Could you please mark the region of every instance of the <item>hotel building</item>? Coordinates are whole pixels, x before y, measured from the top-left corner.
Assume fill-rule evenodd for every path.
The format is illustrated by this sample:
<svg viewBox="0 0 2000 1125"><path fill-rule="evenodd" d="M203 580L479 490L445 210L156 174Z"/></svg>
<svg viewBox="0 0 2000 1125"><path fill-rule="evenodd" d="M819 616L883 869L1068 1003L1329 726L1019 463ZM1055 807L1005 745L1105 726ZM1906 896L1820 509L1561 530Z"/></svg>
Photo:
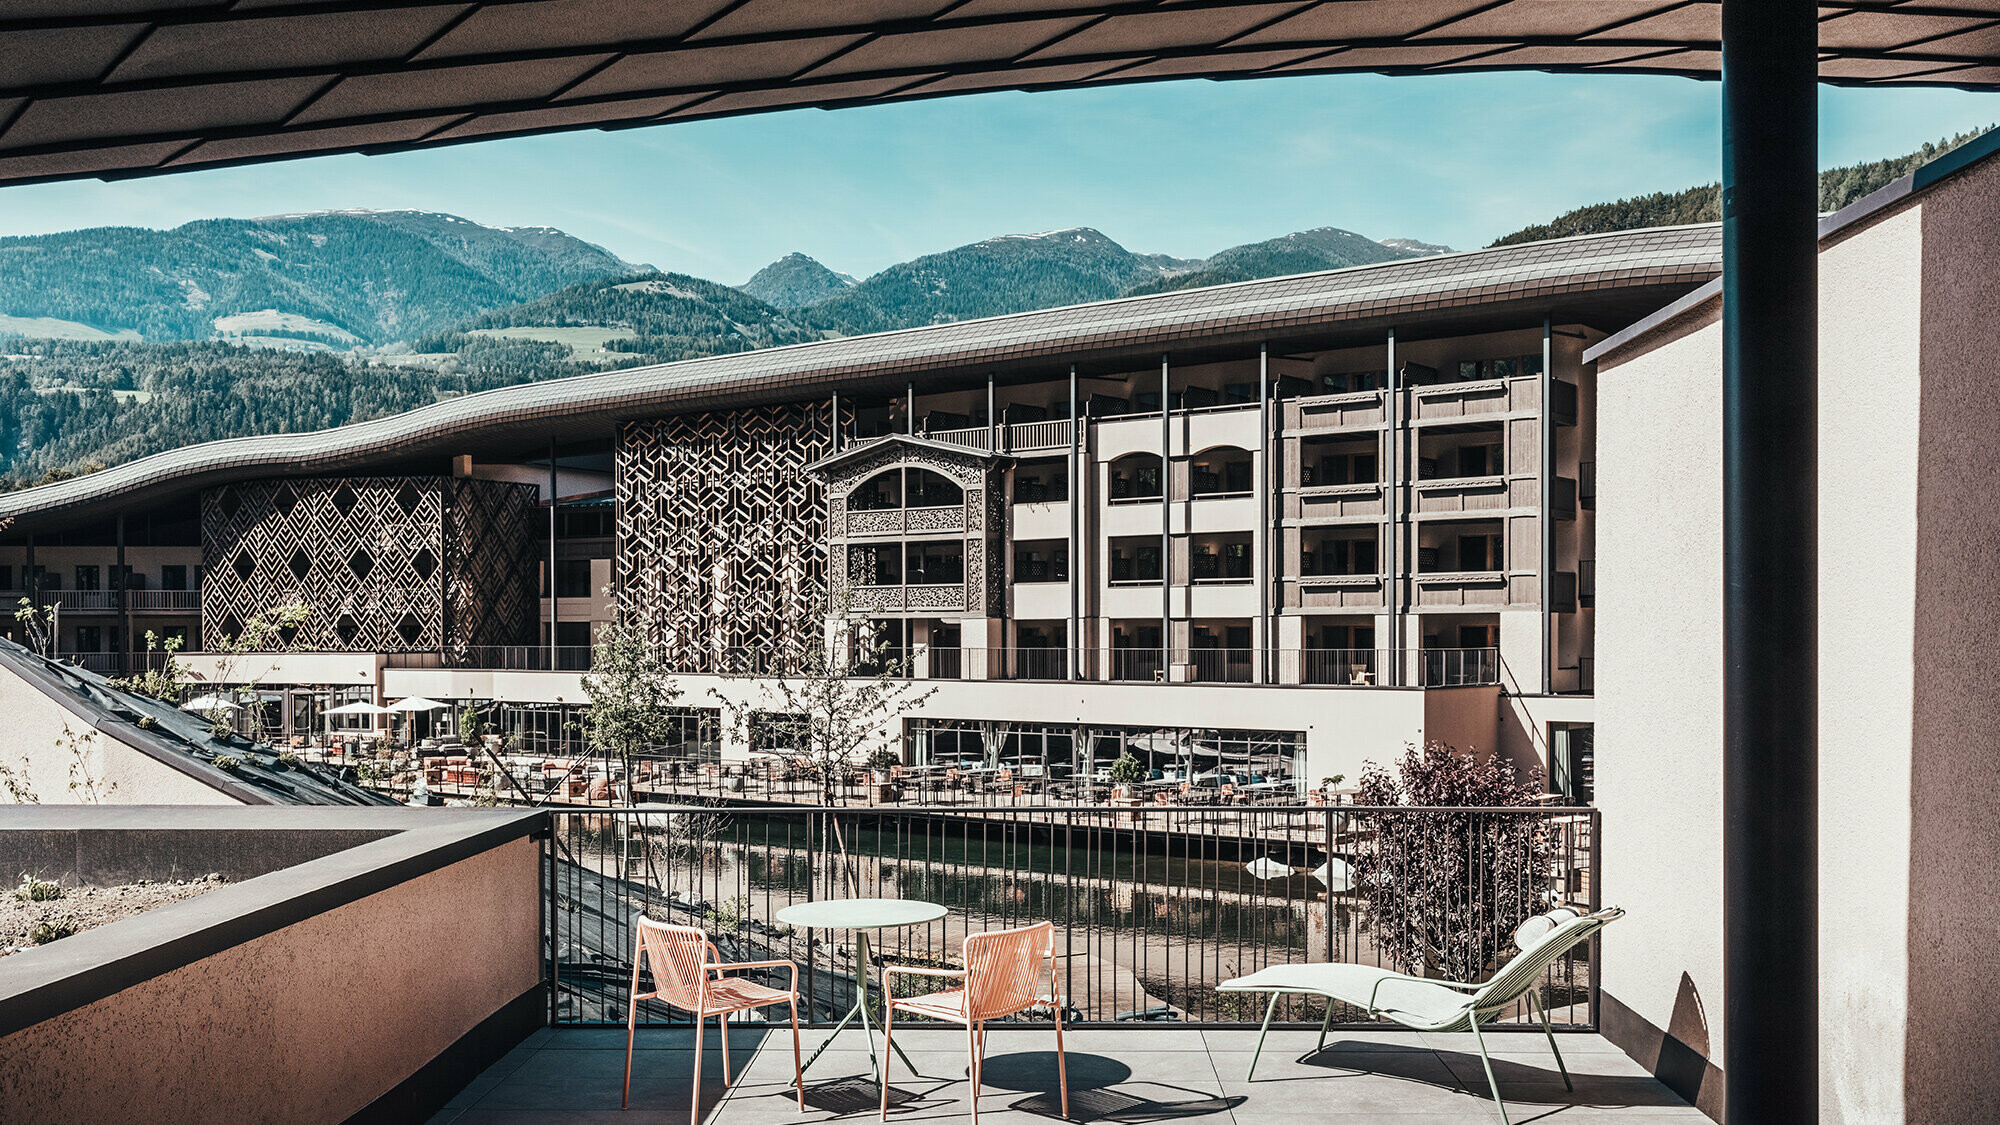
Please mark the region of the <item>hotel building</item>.
<svg viewBox="0 0 2000 1125"><path fill-rule="evenodd" d="M1064 774L1149 730L1222 751L1218 768L1301 786L1433 738L1545 766L1571 799L1587 798L1594 655L1596 374L1585 349L1718 275L1720 231L1691 226L1575 238L1127 299L575 377L490 391L334 431L211 442L1 497L0 588L57 610L57 647L70 660L110 672L143 662L146 634L184 637L190 668L219 676L212 650L269 607L303 602L312 612L280 652L250 658L278 729L312 733L329 705L412 696L499 703L530 750L558 751L596 631L615 619L641 627L685 677L692 754L744 757L750 750L698 703L740 689L774 646L828 634L827 606L846 608L845 634L894 651L930 691L901 721L908 760L1034 763Z"/></svg>

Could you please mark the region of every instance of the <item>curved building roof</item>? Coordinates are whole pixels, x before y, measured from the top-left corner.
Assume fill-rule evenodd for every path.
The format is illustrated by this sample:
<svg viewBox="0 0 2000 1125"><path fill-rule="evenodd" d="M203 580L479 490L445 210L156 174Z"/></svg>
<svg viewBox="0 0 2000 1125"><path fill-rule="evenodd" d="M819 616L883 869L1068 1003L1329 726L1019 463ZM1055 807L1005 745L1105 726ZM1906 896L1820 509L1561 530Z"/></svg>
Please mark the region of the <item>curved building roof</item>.
<svg viewBox="0 0 2000 1125"><path fill-rule="evenodd" d="M1044 89L1189 77L1238 78L1357 71L1400 73L1512 69L1718 76L1720 4L1709 0L622 0L12 0L0 14L0 183L134 175L336 152L381 152L564 129L629 127L801 107L829 108L1005 89ZM1820 0L1821 80L1852 85L1919 84L1990 88L2000 83L2000 0Z"/></svg>
<svg viewBox="0 0 2000 1125"><path fill-rule="evenodd" d="M987 375L1053 377L1070 362L1123 371L1168 353L1185 363L1270 345L1275 351L1365 344L1391 325L1414 336L1488 330L1508 322L1584 323L1612 332L1720 273L1721 229L1712 224L1593 235L1144 296L521 384L457 398L391 416L323 431L228 439L160 453L77 478L0 495L0 518L22 532L144 506L166 496L246 478L381 470L400 462L503 448L533 456L549 442L601 441L621 419L806 398L842 391L899 391L911 379L984 381Z"/></svg>

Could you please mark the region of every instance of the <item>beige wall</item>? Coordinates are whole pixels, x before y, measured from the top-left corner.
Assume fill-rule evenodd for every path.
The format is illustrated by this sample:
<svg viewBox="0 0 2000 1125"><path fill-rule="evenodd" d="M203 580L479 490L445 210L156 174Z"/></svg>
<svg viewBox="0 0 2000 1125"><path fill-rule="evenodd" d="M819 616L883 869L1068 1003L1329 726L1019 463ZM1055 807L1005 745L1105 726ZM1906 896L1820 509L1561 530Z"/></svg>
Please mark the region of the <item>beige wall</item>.
<svg viewBox="0 0 2000 1125"><path fill-rule="evenodd" d="M160 1121L305 1124L344 1121L538 981L538 852L532 840L520 839L239 945L0 1039L0 1107L32 1106L37 1123L95 1125L144 1117Z"/></svg>
<svg viewBox="0 0 2000 1125"><path fill-rule="evenodd" d="M1679 1071L1683 1090L1703 1085L1706 1059L1720 1059L1722 976L1721 764L1722 532L1719 311L1712 302L1686 334L1669 334L1650 351L1612 367L1600 363L1596 728L1596 798L1604 819L1604 902L1624 906L1631 914L1603 934L1605 1026L1616 1029L1621 1005L1669 1038L1638 1049L1641 1063ZM1706 1098L1719 1107L1719 1089L1709 1089Z"/></svg>
<svg viewBox="0 0 2000 1125"><path fill-rule="evenodd" d="M1820 994L1821 1121L1832 1123L2000 1121L2000 1035L1985 1000L2000 921L2000 758L2000 596L1996 596L2000 405L1992 368L2000 349L1999 166L1990 161L1839 234L1821 250L1819 494ZM1601 365L1597 777L1606 826L1606 899L1633 909L1632 920L1606 931L1604 976L1608 1030L1624 1009L1670 1037L1646 1062L1695 1070L1691 1053L1721 1060L1720 876L1720 331L1714 304ZM1717 1113L1712 1071L1701 1104Z"/></svg>
<svg viewBox="0 0 2000 1125"><path fill-rule="evenodd" d="M0 668L0 714L6 717L0 728L0 765L23 776L39 802L45 804L75 804L89 801L88 789L70 789L73 766L98 783L101 803L132 804L235 804L232 798L100 732L39 689ZM0 791L0 805L9 799Z"/></svg>

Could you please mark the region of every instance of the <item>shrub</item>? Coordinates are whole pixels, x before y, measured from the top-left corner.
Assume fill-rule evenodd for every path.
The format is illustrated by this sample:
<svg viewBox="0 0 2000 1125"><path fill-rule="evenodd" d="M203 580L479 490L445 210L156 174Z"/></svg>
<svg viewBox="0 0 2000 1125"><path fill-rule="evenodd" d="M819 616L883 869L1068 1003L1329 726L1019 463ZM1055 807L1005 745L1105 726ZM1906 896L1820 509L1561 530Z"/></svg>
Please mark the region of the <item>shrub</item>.
<svg viewBox="0 0 2000 1125"><path fill-rule="evenodd" d="M1512 931L1528 917L1547 908L1548 877L1556 851L1541 818L1530 815L1452 811L1465 808L1533 806L1541 789L1538 773L1519 778L1511 764L1495 756L1482 760L1437 741L1420 747L1411 744L1392 772L1371 762L1359 778L1356 799L1361 806L1409 806L1411 811L1374 814L1375 846L1361 851L1353 860L1356 889L1368 906L1369 924L1383 958L1402 971L1463 981L1476 980L1503 958Z"/></svg>
<svg viewBox="0 0 2000 1125"><path fill-rule="evenodd" d="M72 918L52 918L38 922L29 932L29 938L36 945L45 945L72 935L78 931L78 927Z"/></svg>
<svg viewBox="0 0 2000 1125"><path fill-rule="evenodd" d="M61 898L64 892L60 884L56 882L37 879L27 873L22 873L20 884L14 889L14 895L18 900L34 902L49 901Z"/></svg>
<svg viewBox="0 0 2000 1125"><path fill-rule="evenodd" d="M280 771L286 771L301 768L303 764L302 759L296 754L289 751L285 751L278 754L274 763L274 768Z"/></svg>
<svg viewBox="0 0 2000 1125"><path fill-rule="evenodd" d="M212 764L217 768L232 773L243 766L243 761L235 755L219 755L212 760Z"/></svg>
<svg viewBox="0 0 2000 1125"><path fill-rule="evenodd" d="M870 770L886 773L896 766L901 764L900 756L892 750L884 748L877 750L868 756L865 763Z"/></svg>

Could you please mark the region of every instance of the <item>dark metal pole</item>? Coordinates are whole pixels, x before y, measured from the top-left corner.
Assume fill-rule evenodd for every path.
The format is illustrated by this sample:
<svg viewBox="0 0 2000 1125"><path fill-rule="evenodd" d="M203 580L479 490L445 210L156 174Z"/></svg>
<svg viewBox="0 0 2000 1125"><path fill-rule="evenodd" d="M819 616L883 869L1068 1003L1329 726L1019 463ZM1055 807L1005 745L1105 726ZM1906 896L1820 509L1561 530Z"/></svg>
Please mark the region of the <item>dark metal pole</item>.
<svg viewBox="0 0 2000 1125"><path fill-rule="evenodd" d="M1817 335L1816 10L1808 0L1723 0L1723 293L1724 629L1725 1081L1730 1125L1815 1122L1818 1118L1817 1029L1816 401Z"/></svg>
<svg viewBox="0 0 2000 1125"><path fill-rule="evenodd" d="M1079 415L1076 365L1072 364L1069 369L1069 418L1071 425L1071 438L1067 469L1069 522L1068 569L1069 616L1066 628L1066 678L1073 681L1079 677L1079 653L1081 626L1080 591L1084 572L1080 548L1080 510L1086 493L1079 451L1082 434L1082 423Z"/></svg>
<svg viewBox="0 0 2000 1125"><path fill-rule="evenodd" d="M1385 603L1389 611L1390 625L1386 666L1377 677L1377 682L1401 685L1404 680L1404 622L1402 597L1405 586L1405 559L1401 505L1402 501L1401 400L1395 330L1392 326L1386 333L1386 365L1385 388L1386 418L1388 426L1385 472L1377 475L1383 478L1387 503L1389 543L1386 551L1381 552L1387 563L1384 588Z"/></svg>
<svg viewBox="0 0 2000 1125"><path fill-rule="evenodd" d="M119 653L119 667L121 674L131 674L130 655L134 649L132 633L133 621L126 556L126 516L121 511L116 518L116 555L112 585L121 617L120 642L116 647Z"/></svg>
<svg viewBox="0 0 2000 1125"><path fill-rule="evenodd" d="M1273 543L1274 524L1271 509L1271 477L1274 462L1270 423L1269 349L1267 342L1259 347L1259 395L1258 404L1259 449L1256 480L1257 544L1255 565L1258 617L1255 640L1257 645L1254 679L1260 684L1274 681L1271 654L1276 646L1271 636L1276 621L1272 610L1273 558L1277 551Z"/></svg>
<svg viewBox="0 0 2000 1125"><path fill-rule="evenodd" d="M1538 382L1540 409L1538 427L1540 468L1538 476L1540 541L1538 550L1539 596L1541 604L1540 691L1544 694L1553 694L1554 663L1556 656L1554 639L1555 557L1555 530L1552 492L1555 486L1556 432L1553 397L1555 381L1552 368L1552 324L1545 316L1542 334L1542 369Z"/></svg>
<svg viewBox="0 0 2000 1125"><path fill-rule="evenodd" d="M1172 443L1170 397L1170 357L1163 354L1160 372L1160 403L1162 418L1160 455L1161 519L1161 539L1159 564L1162 589L1161 648L1162 666L1158 676L1163 683L1171 679L1172 651L1171 623L1172 617L1173 570L1171 564L1171 517L1173 496L1172 477Z"/></svg>
<svg viewBox="0 0 2000 1125"><path fill-rule="evenodd" d="M556 443L552 438L549 444L548 590L549 594L549 635L548 640L549 667L552 672L559 667L557 645L558 621L557 550L557 510L559 495Z"/></svg>

